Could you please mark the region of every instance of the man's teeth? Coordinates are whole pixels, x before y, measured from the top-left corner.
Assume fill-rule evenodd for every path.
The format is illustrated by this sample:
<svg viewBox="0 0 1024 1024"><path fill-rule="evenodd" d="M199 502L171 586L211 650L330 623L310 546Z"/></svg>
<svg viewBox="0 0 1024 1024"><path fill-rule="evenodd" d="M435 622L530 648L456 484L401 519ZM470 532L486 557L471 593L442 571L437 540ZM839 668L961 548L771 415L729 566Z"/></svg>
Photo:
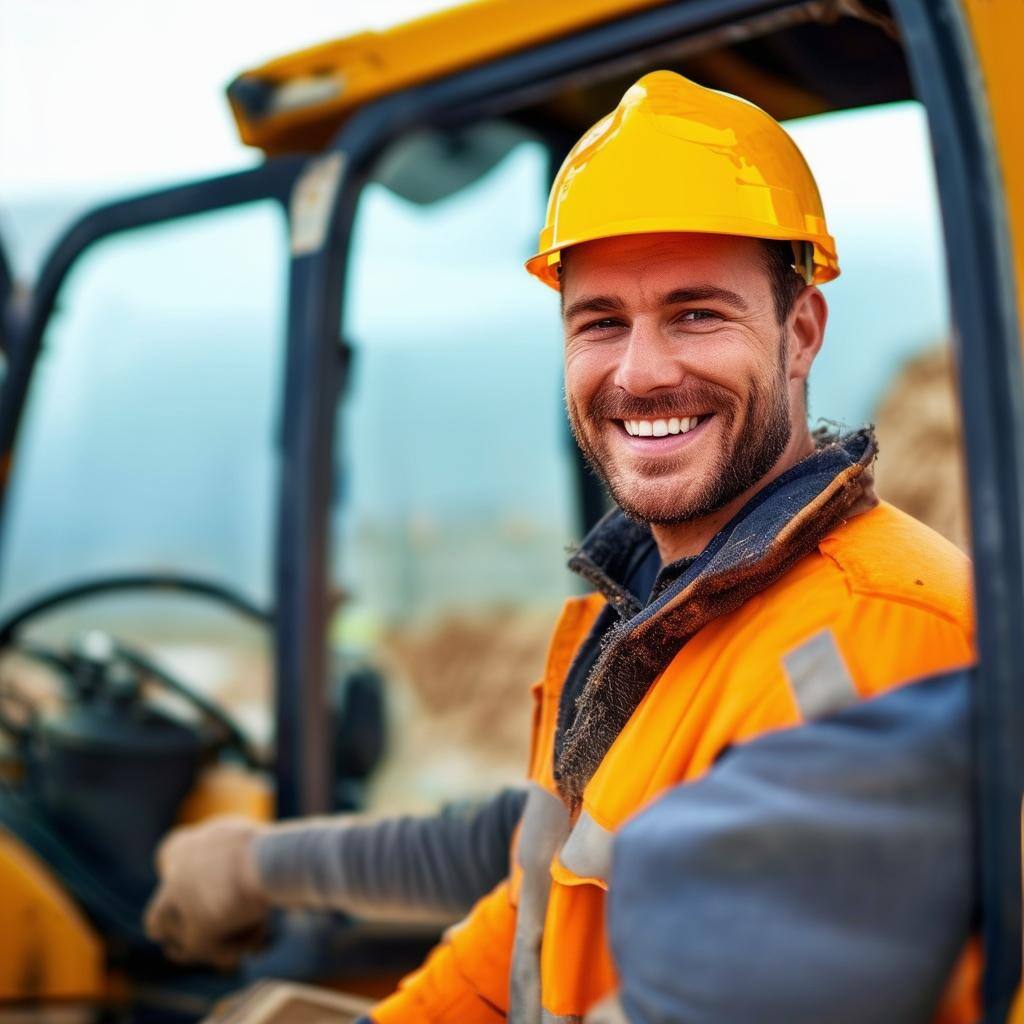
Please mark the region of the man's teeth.
<svg viewBox="0 0 1024 1024"><path fill-rule="evenodd" d="M625 420L624 424L627 432L632 436L651 437L661 437L671 434L685 433L693 429L700 422L700 417L691 417L649 420Z"/></svg>

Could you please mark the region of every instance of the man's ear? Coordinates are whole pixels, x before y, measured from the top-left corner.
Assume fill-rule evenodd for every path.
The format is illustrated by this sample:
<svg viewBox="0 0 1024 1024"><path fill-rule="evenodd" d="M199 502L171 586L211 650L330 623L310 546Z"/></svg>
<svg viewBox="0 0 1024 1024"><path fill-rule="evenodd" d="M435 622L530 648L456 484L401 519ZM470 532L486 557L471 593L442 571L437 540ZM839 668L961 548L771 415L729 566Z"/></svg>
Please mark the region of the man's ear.
<svg viewBox="0 0 1024 1024"><path fill-rule="evenodd" d="M788 375L791 380L806 380L814 360L822 346L828 314L827 303L820 290L815 285L807 285L797 297L787 319Z"/></svg>

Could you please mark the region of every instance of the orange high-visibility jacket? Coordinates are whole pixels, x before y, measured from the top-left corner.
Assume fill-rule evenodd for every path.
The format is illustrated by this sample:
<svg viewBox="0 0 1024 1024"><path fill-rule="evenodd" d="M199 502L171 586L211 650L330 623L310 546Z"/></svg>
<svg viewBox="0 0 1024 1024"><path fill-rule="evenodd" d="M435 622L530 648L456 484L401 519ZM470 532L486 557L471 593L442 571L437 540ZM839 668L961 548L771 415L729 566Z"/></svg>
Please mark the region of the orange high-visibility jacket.
<svg viewBox="0 0 1024 1024"><path fill-rule="evenodd" d="M605 928L605 896L611 837L627 818L669 787L701 776L728 745L801 722L842 705L844 688L852 697L869 698L904 683L972 663L973 635L969 562L961 552L923 525L883 502L835 527L769 587L709 623L686 642L650 687L583 791L582 805L572 816L559 796L551 770L560 692L572 659L605 602L596 594L567 601L555 628L542 681L536 684L530 769L531 793L517 841L510 878L484 897L400 989L371 1013L376 1024L429 1021L481 1024L505 1020L511 997L516 1007L511 1020L552 1022L578 1019L617 986ZM943 1022L972 1020L972 997L960 985L958 1002L945 1008Z"/></svg>

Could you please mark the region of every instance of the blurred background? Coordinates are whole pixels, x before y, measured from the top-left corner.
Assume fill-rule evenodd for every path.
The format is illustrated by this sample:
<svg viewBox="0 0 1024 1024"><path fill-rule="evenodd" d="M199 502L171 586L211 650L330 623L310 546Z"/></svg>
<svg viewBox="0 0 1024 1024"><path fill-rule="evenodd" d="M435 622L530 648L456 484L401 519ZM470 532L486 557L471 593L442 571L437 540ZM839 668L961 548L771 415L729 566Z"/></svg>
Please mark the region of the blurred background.
<svg viewBox="0 0 1024 1024"><path fill-rule="evenodd" d="M371 808L427 807L442 799L486 793L523 772L529 711L528 684L539 675L555 611L579 585L564 569L566 547L579 540L578 483L562 407L557 299L521 271L540 226L550 173L547 149L527 133L488 126L497 157L488 171L435 202L415 202L390 185L411 155L396 152L361 198L350 262L350 302L341 331L355 350L348 399L339 412L332 568L339 598L330 636L338 659L371 666L387 681L388 755L365 795ZM270 604L288 248L283 211L269 201L111 237L85 254L64 284L30 393L12 478L0 564L0 614L54 586L103 573L172 569L222 580L263 606ZM146 4L117 0L0 0L0 234L19 283L30 288L50 247L81 213L106 199L255 165L263 155L240 144L222 89L239 71L296 48L435 11L441 3L406 0ZM921 106L908 101L792 119L787 125L817 175L844 273L824 289L832 309L827 341L811 380L811 416L851 426L877 420L880 438L879 491L964 545L958 432L952 399L943 249L927 129ZM128 637L232 711L258 745L272 742L272 683L267 641L260 631L186 598L119 596L48 618L40 635L65 637L88 627ZM18 676L45 690L45 671Z"/></svg>

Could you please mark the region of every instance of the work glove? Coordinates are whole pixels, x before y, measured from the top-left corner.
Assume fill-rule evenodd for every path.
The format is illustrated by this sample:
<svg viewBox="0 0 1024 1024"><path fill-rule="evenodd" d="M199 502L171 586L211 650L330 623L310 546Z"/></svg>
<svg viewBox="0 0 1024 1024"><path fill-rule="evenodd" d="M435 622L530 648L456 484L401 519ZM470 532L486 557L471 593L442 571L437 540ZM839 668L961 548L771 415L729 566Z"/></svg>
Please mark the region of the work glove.
<svg viewBox="0 0 1024 1024"><path fill-rule="evenodd" d="M173 831L159 846L155 859L160 883L146 910L144 922L148 936L160 944L169 958L182 962L206 962L225 969L235 966L244 954L256 948L265 938L270 902L260 882L255 857L256 838L267 828L240 817L224 817Z"/></svg>

